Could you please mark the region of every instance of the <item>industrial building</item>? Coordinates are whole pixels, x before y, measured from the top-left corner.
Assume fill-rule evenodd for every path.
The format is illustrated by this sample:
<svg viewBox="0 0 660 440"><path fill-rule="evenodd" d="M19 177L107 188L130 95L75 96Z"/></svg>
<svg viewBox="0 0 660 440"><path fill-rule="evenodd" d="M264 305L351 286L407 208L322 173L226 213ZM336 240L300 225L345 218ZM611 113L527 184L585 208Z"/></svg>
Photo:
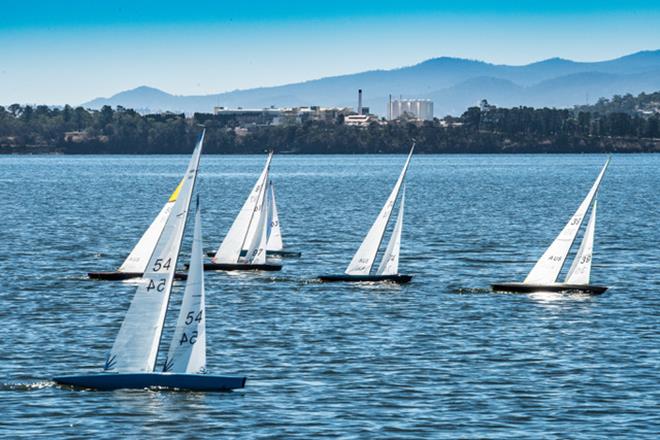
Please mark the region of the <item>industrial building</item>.
<svg viewBox="0 0 660 440"><path fill-rule="evenodd" d="M257 125L294 125L301 124L306 121L319 121L334 122L339 115L345 115L352 114L353 110L349 108L325 108L317 106L310 106L306 107L278 108L273 107L260 109L214 107L214 115L228 119L236 120L239 124L244 125L250 124Z"/></svg>
<svg viewBox="0 0 660 440"><path fill-rule="evenodd" d="M390 96L388 111L388 119L393 120L403 118L408 118L423 121L433 121L433 102L428 99L404 99L392 100Z"/></svg>
<svg viewBox="0 0 660 440"><path fill-rule="evenodd" d="M214 107L213 112L216 118L227 122L231 121L242 127L269 126L267 125L280 126L300 125L308 121L320 121L332 123L336 123L341 120L348 126L367 126L373 122L378 122L378 117L370 113L369 107L363 105L361 88L358 93L357 111L348 107L332 107L328 108L317 106L307 106L284 108L269 107L260 109L256 108L228 108L220 106Z"/></svg>

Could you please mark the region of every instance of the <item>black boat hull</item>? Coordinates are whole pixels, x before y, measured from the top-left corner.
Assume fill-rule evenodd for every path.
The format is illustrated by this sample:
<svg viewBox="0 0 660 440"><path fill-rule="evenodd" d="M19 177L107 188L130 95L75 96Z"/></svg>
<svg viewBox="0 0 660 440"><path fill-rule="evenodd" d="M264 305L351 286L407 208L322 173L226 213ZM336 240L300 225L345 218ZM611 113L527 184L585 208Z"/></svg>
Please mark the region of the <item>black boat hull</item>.
<svg viewBox="0 0 660 440"><path fill-rule="evenodd" d="M301 252L291 251L287 251L283 250L281 251L267 251L267 256L281 257L284 258L297 258L301 257L302 253Z"/></svg>
<svg viewBox="0 0 660 440"><path fill-rule="evenodd" d="M283 251L276 251L268 250L266 255L268 256L288 258L296 258L301 257L302 253L301 252L289 251L281 250ZM213 251L208 251L206 255L209 257L214 257L217 253ZM242 251L240 256L244 256L248 253L246 251Z"/></svg>
<svg viewBox="0 0 660 440"><path fill-rule="evenodd" d="M274 264L270 263L262 264L236 264L214 263L204 263L204 271L279 271L283 268L281 264Z"/></svg>
<svg viewBox="0 0 660 440"><path fill-rule="evenodd" d="M541 284L529 284L517 282L513 282L509 283L497 283L491 284L491 289L496 292L519 293L547 292L570 293L582 293L592 295L599 295L605 292L608 288L604 286L592 285L584 285L561 283L557 283L545 285Z"/></svg>
<svg viewBox="0 0 660 440"><path fill-rule="evenodd" d="M339 275L323 275L318 278L321 282L388 282L400 284L404 284L410 282L413 276L409 275L400 274L390 275L353 275L341 274Z"/></svg>
<svg viewBox="0 0 660 440"><path fill-rule="evenodd" d="M198 374L147 373L101 373L99 374L57 377L52 380L59 384L79 388L102 390L131 389L161 388L202 391L226 391L245 387L246 377L233 377Z"/></svg>
<svg viewBox="0 0 660 440"><path fill-rule="evenodd" d="M133 272L122 272L116 271L114 272L88 272L88 278L96 280L123 280L137 278L141 278L143 275L143 273ZM187 274L178 272L174 276L174 280L187 280Z"/></svg>

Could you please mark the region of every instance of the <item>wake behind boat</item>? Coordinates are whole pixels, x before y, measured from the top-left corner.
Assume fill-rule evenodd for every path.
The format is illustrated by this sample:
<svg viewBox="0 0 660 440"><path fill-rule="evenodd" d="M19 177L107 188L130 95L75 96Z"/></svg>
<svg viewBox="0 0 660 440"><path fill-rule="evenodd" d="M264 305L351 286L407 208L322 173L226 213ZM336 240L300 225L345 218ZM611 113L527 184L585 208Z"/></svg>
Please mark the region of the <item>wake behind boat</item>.
<svg viewBox="0 0 660 440"><path fill-rule="evenodd" d="M599 295L606 291L608 287L590 284L590 276L593 253L597 204L596 197L602 179L609 164L609 158L599 174L591 189L577 210L561 232L535 265L523 282L508 282L491 284L492 290L496 292L527 293L543 291L555 292L580 293ZM564 282L556 282L565 263L585 217L591 207L591 212L582 241Z"/></svg>
<svg viewBox="0 0 660 440"><path fill-rule="evenodd" d="M243 271L257 270L262 271L280 271L282 267L280 260L267 260L267 249L269 241L269 235L270 223L272 218L270 212L269 169L273 155L271 151L268 156L265 166L256 183L210 263L204 264L204 270Z"/></svg>
<svg viewBox="0 0 660 440"><path fill-rule="evenodd" d="M138 287L101 373L58 377L52 379L58 384L76 387L106 390L133 388L159 388L213 391L229 390L244 387L246 377L229 377L204 374L206 362L206 319L201 228L201 217L198 199L195 215L194 229L190 268L177 322L162 371L156 372L156 364L176 267L197 175L202 146L203 134L191 160L178 197L167 220L146 268L142 282Z"/></svg>
<svg viewBox="0 0 660 440"><path fill-rule="evenodd" d="M330 275L322 275L317 278L323 282L392 282L402 284L411 281L412 275L398 274L398 269L405 200L405 186L404 181L414 148L413 144L399 177L390 195L387 200L346 270L344 274ZM386 249L382 257L381 262L376 272L372 274L372 269L398 196L401 191L401 197L399 205L399 210L393 231Z"/></svg>

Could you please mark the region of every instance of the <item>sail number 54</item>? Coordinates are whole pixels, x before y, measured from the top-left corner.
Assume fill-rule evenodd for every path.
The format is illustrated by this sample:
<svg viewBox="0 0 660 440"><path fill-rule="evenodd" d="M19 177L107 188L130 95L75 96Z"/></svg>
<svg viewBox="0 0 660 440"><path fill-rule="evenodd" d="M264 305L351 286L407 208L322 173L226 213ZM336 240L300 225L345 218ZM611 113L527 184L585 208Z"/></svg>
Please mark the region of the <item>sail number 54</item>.
<svg viewBox="0 0 660 440"><path fill-rule="evenodd" d="M163 260L162 258L158 258L155 262L153 267L153 271L156 272L160 271L162 269L169 269L171 264L171 258L168 258L163 264Z"/></svg>
<svg viewBox="0 0 660 440"><path fill-rule="evenodd" d="M191 345L195 344L197 340L198 333L195 329L191 334L189 338L185 332L183 332L180 341L180 345L183 345L184 343L188 343Z"/></svg>
<svg viewBox="0 0 660 440"><path fill-rule="evenodd" d="M202 320L202 318L203 310L201 310L196 314L196 316L194 311L190 311L186 316L185 325L189 325L194 321L198 322L199 324Z"/></svg>
<svg viewBox="0 0 660 440"><path fill-rule="evenodd" d="M150 279L146 289L148 293L149 292L154 289L158 292L163 292L165 288L166 283L166 279L164 277L163 279L157 280Z"/></svg>

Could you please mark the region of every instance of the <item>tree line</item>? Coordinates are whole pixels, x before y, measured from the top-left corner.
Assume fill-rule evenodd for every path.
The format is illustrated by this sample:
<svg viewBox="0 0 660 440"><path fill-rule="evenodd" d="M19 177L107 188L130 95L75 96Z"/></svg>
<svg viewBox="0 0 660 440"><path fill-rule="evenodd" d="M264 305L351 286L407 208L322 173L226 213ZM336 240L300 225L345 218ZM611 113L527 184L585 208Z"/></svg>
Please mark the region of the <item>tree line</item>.
<svg viewBox="0 0 660 440"><path fill-rule="evenodd" d="M627 111L608 111L606 102L600 101L593 106L583 106L572 109L536 108L527 107L501 108L491 106L469 108L459 117L416 123L409 121L387 122L373 122L366 127L346 126L340 117L337 121L306 121L301 124L281 126L270 125L241 127L238 119L198 113L190 117L174 113L142 115L130 109L104 107L100 110L88 110L84 108L12 105L0 108L0 153L128 154L172 154L189 153L200 131L199 123L207 128L205 152L212 154L260 153L272 148L275 152L310 154L361 153L399 153L407 151L412 138L416 140L418 151L424 153L500 153L505 152L530 153L643 152L660 151L660 113L652 111L641 112L625 97ZM641 95L647 108L652 108L656 101L660 108L660 94Z"/></svg>

